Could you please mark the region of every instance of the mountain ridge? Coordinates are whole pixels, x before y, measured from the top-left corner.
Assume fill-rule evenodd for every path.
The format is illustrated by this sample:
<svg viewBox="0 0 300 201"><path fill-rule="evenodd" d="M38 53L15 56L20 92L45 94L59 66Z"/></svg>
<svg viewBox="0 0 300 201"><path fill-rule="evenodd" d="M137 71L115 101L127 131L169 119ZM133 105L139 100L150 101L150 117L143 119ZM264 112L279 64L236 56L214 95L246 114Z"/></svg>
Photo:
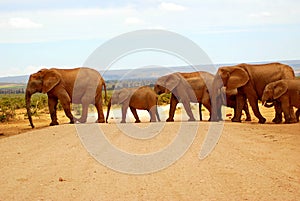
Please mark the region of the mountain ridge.
<svg viewBox="0 0 300 201"><path fill-rule="evenodd" d="M235 65L238 63L228 63L226 64L217 64L213 66L211 65L181 66L169 67L161 66L157 66L145 67L134 69L115 69L104 71L99 71L103 76L105 80L123 80L138 79L136 80L145 79L156 79L161 76L174 72L189 72L197 70L207 71L215 74L216 69L221 66L226 66ZM14 76L0 77L0 83L13 83L24 84L28 82L29 75L22 75L18 76ZM287 60L279 62L289 65L294 69L296 76L300 76L300 60ZM269 63L267 62L251 62L250 64Z"/></svg>

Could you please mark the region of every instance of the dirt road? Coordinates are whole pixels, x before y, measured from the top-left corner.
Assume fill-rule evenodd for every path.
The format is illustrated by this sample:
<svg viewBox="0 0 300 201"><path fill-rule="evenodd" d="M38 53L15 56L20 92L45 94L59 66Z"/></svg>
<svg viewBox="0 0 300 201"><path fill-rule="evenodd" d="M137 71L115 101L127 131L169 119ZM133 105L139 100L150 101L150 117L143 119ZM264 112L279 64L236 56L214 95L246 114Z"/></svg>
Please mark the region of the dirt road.
<svg viewBox="0 0 300 201"><path fill-rule="evenodd" d="M199 151L209 127L209 122L200 122L196 137L193 143L186 153L177 162L165 169L151 174L139 175L124 174L110 169L99 163L89 154L82 144L77 134L75 125L63 124L59 126L40 128L9 137L0 138L0 200L117 200L299 200L300 194L300 124L284 125L267 124L259 125L255 120L251 123L233 123L226 121L221 138L212 153L204 160L199 160ZM131 153L147 153L157 151L171 143L176 135L174 131L180 126L180 122L174 122L165 124L159 135L147 140L137 140L124 135L114 123L99 125L106 132L107 138L117 147ZM141 127L147 127L149 123L140 123ZM270 123L272 117L270 113L268 119Z"/></svg>

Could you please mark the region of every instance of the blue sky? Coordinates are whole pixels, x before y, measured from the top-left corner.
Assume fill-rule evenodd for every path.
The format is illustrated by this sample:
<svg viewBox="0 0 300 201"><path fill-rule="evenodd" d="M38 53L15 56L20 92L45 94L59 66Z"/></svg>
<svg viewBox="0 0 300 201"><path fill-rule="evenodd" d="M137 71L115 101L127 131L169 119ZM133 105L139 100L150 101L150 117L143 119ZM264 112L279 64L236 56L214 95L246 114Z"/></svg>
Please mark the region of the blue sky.
<svg viewBox="0 0 300 201"><path fill-rule="evenodd" d="M184 36L198 44L208 55L214 63L229 63L267 61L274 61L300 59L300 40L299 36L300 30L300 0L212 0L208 1L196 0L181 1L177 0L139 0L129 1L125 0L109 1L82 0L74 1L66 0L0 0L0 53L1 57L0 70L0 77L7 76L30 74L41 68L57 67L66 68L81 66L92 52L103 43L123 33L143 29L160 29L175 32ZM145 53L144 55L138 54L116 64L113 68L132 68L150 65L182 65L181 60L169 58L170 56Z"/></svg>

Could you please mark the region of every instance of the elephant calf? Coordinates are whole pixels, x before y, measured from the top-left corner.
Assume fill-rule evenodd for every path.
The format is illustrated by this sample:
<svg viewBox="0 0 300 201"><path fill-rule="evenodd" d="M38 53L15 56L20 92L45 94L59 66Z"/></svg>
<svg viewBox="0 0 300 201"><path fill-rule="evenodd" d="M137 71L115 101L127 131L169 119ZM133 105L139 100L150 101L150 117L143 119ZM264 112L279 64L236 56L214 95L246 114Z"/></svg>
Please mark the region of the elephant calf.
<svg viewBox="0 0 300 201"><path fill-rule="evenodd" d="M122 119L121 123L125 123L126 115L128 107L130 107L130 109L134 116L136 120L135 123L137 123L141 122L137 114L136 108L137 109L146 110L150 113L151 122L156 122L156 116L159 122L160 120L159 115L157 109L157 96L155 92L149 87L148 86L144 86L137 89L124 88L119 90L114 91L113 95L112 96L109 101L108 106L106 120L108 123L108 119L111 105L114 104L122 104Z"/></svg>
<svg viewBox="0 0 300 201"><path fill-rule="evenodd" d="M294 123L299 121L300 107L300 80L280 80L268 84L265 88L263 94L262 99L262 103L264 106L266 102L275 101L279 102L284 113L285 123ZM293 107L297 107L298 109L296 113L296 117L295 115Z"/></svg>
<svg viewBox="0 0 300 201"><path fill-rule="evenodd" d="M238 92L235 88L235 90L229 90L225 88L227 87L222 87L221 90L222 96L220 93L221 98L220 99L218 99L222 101L222 105L224 105L226 106L234 109L234 117L232 118L235 118L236 112L237 105L236 107L237 101L237 96ZM248 104L246 100L243 107L243 109L245 113L246 117L245 121L251 121L251 116L249 110ZM219 116L220 120L222 117L222 116L220 113ZM226 104L225 102L224 95L226 96Z"/></svg>

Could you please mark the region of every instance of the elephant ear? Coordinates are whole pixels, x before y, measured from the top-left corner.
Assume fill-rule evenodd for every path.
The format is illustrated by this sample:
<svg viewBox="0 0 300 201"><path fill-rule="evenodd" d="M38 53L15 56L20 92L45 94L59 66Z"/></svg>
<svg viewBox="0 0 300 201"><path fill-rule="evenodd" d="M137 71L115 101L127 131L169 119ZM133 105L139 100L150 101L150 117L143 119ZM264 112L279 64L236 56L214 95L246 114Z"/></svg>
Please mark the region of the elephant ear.
<svg viewBox="0 0 300 201"><path fill-rule="evenodd" d="M278 99L280 97L285 93L287 92L288 88L288 86L286 82L282 81L278 82L274 87L274 99Z"/></svg>
<svg viewBox="0 0 300 201"><path fill-rule="evenodd" d="M172 73L174 74L167 75L167 80L166 78L165 86L168 90L173 91L175 88L179 83L182 78L180 74L178 73Z"/></svg>
<svg viewBox="0 0 300 201"><path fill-rule="evenodd" d="M238 88L244 86L249 80L249 76L247 72L243 69L238 67L232 67L232 69L229 76L227 83L227 89L230 90Z"/></svg>
<svg viewBox="0 0 300 201"><path fill-rule="evenodd" d="M131 95L129 90L125 89L124 89L120 90L120 91L118 95L118 101L119 99L118 103L122 104L125 100L129 98L130 94Z"/></svg>
<svg viewBox="0 0 300 201"><path fill-rule="evenodd" d="M43 82L42 93L46 93L48 92L56 86L61 80L61 76L54 70L47 70L44 75L43 80Z"/></svg>

